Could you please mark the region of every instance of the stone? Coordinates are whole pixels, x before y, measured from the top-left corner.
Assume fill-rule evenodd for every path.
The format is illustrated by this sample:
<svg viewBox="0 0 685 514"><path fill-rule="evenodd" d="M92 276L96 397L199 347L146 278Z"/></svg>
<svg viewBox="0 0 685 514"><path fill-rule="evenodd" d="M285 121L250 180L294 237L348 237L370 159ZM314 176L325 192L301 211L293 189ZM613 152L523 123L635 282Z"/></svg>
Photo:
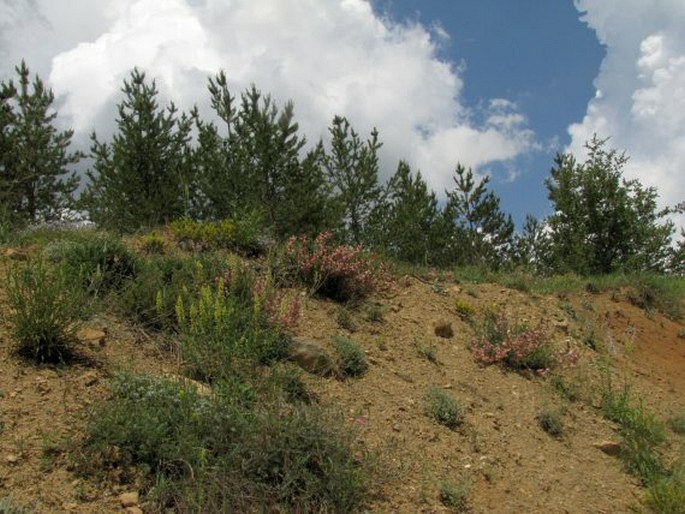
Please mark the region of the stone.
<svg viewBox="0 0 685 514"><path fill-rule="evenodd" d="M96 344L100 346L104 346L106 342L106 331L99 329L88 328L84 328L78 331L77 336L80 340L87 343Z"/></svg>
<svg viewBox="0 0 685 514"><path fill-rule="evenodd" d="M128 492L122 493L119 497L120 505L125 508L138 506L139 498L138 492Z"/></svg>
<svg viewBox="0 0 685 514"><path fill-rule="evenodd" d="M603 441L592 445L597 448L606 454L611 456L615 456L619 454L621 449L620 443L612 441Z"/></svg>
<svg viewBox="0 0 685 514"><path fill-rule="evenodd" d="M314 374L322 376L326 376L332 373L334 368L333 361L330 356L323 348L313 341L302 337L294 337L290 344L288 359L296 364L305 371Z"/></svg>
<svg viewBox="0 0 685 514"><path fill-rule="evenodd" d="M136 506L133 506L126 508L126 513L129 514L143 514L143 510L140 507Z"/></svg>
<svg viewBox="0 0 685 514"><path fill-rule="evenodd" d="M439 337L448 339L454 337L454 332L450 321L440 320L435 322L433 326L435 335Z"/></svg>

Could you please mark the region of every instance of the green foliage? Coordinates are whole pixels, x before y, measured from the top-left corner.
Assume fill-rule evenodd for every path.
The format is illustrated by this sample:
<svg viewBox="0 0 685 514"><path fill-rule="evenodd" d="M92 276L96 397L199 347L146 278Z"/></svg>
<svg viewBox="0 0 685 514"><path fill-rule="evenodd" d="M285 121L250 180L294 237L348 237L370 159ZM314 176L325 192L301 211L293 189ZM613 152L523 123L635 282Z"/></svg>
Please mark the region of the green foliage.
<svg viewBox="0 0 685 514"><path fill-rule="evenodd" d="M454 305L457 313L461 319L466 320L471 320L473 317L476 311L475 307L467 301L462 299L456 299Z"/></svg>
<svg viewBox="0 0 685 514"><path fill-rule="evenodd" d="M69 167L79 162L83 156L80 152L68 152L73 130L58 132L54 125L57 114L52 108L54 93L46 88L39 76L30 81L30 72L24 60L16 69L19 79L18 86L12 80L0 83L0 202L5 219L14 223L18 221L30 222L58 217L61 211L73 203L72 195L78 186L79 180L75 173L67 171Z"/></svg>
<svg viewBox="0 0 685 514"><path fill-rule="evenodd" d="M426 414L439 423L453 430L459 427L463 422L463 411L460 402L440 388L434 387L429 390L426 399Z"/></svg>
<svg viewBox="0 0 685 514"><path fill-rule="evenodd" d="M536 414L536 420L541 429L543 430L551 436L559 439L563 434L564 428L561 413L557 410L546 409Z"/></svg>
<svg viewBox="0 0 685 514"><path fill-rule="evenodd" d="M630 289L628 293L628 299L634 304L647 311L656 310L673 320L677 320L683 318L683 313L685 297L685 281L673 278L650 274L642 274L631 277L628 282Z"/></svg>
<svg viewBox="0 0 685 514"><path fill-rule="evenodd" d="M481 265L496 268L504 264L511 248L514 226L511 216L507 216L501 211L499 198L486 188L490 177L485 177L476 184L472 171L457 163L454 180L456 185L454 190L447 193L448 200L444 214L455 224L452 242L454 261L457 265Z"/></svg>
<svg viewBox="0 0 685 514"><path fill-rule="evenodd" d="M685 514L685 464L681 463L667 476L660 478L652 485L647 490L645 496L645 504L654 512L660 514Z"/></svg>
<svg viewBox="0 0 685 514"><path fill-rule="evenodd" d="M601 391L601 409L605 417L619 425L622 438L620 455L629 471L640 478L647 487L653 485L668 474L658 450L666 441L664 425L656 419L654 415L646 411L642 402L634 403L627 385L617 391L613 386L610 375L608 375Z"/></svg>
<svg viewBox="0 0 685 514"><path fill-rule="evenodd" d="M222 272L225 264L217 259L210 256L183 258L172 256L156 256L140 261L135 279L126 282L113 298L115 310L131 321L148 329L174 331L178 329L176 317L176 307L179 297L185 302L196 295L200 288L207 283L209 277L217 276Z"/></svg>
<svg viewBox="0 0 685 514"><path fill-rule="evenodd" d="M437 348L435 344L424 345L415 340L414 345L419 356L424 359L434 364L439 364L437 353Z"/></svg>
<svg viewBox="0 0 685 514"><path fill-rule="evenodd" d="M73 353L75 341L75 334L80 316L84 311L84 300L82 295L71 287L72 283L64 267L52 268L43 261L37 261L24 266L9 268L6 280L9 309L7 318L10 323L12 337L18 354L41 363L46 362L53 363L67 360Z"/></svg>
<svg viewBox="0 0 685 514"><path fill-rule="evenodd" d="M329 130L331 137L331 149L324 159L328 180L333 190L334 200L338 205L344 239L351 244L362 244L372 212L382 201L382 190L378 183L379 162L377 154L382 145L378 140L378 131L374 129L366 143L362 141L347 119L336 115Z"/></svg>
<svg viewBox="0 0 685 514"><path fill-rule="evenodd" d="M191 247L196 250L207 250L228 249L239 250L249 254L257 252L259 246L258 239L261 229L261 222L255 210L252 216L237 220L226 219L218 221L201 222L187 218L178 219L169 224L169 231L181 244Z"/></svg>
<svg viewBox="0 0 685 514"><path fill-rule="evenodd" d="M368 368L364 352L358 343L346 338L338 337L334 337L333 344L337 354L338 369L342 375L349 377L358 377L364 374Z"/></svg>
<svg viewBox="0 0 685 514"><path fill-rule="evenodd" d="M231 218L236 220L258 207L262 212L265 224L271 228L278 237L284 238L292 234L314 234L326 228L330 215L329 188L323 172L323 151L320 145L310 150L301 161L300 154L306 140L299 136L292 103L279 110L269 95L265 96L253 86L242 94L238 105L228 89L225 72L221 72L208 82L212 105L224 125L220 128L212 123L197 122L199 146L194 153L201 203L199 210L203 218L214 219Z"/></svg>
<svg viewBox="0 0 685 514"><path fill-rule="evenodd" d="M88 293L94 296L101 296L109 291L119 289L128 281L134 278L138 272L139 264L138 260L119 237L104 234L91 237L79 238L73 241L59 242L51 247L47 253L51 259L60 262L68 274L78 286Z"/></svg>
<svg viewBox="0 0 685 514"><path fill-rule="evenodd" d="M571 154L558 154L555 160L555 165L546 183L555 212L548 220L553 244L552 257L554 269L558 271L574 271L581 274L606 274L617 270L638 271L663 271L666 266L673 229L672 222L659 223L664 213L656 210L657 191L652 188L645 188L636 180L626 180L622 178L623 169L628 159L625 155L605 148L606 141L595 137L585 145L590 155L584 163L578 163Z"/></svg>
<svg viewBox="0 0 685 514"><path fill-rule="evenodd" d="M150 233L141 236L140 241L141 248L146 254L157 255L162 255L165 251L165 241L164 236L154 231Z"/></svg>
<svg viewBox="0 0 685 514"><path fill-rule="evenodd" d="M280 332L267 318L264 300L267 296L254 294L254 280L247 271L235 266L231 271L233 275L228 283L223 277L218 278L215 284L203 286L197 299L185 300L179 296L176 307L177 319L181 336L181 355L191 368L193 375L209 382L224 378L233 371L238 360L245 359L260 362L268 362L285 356L287 346L285 338Z"/></svg>
<svg viewBox="0 0 685 514"><path fill-rule="evenodd" d="M154 81L148 82L144 74L135 68L122 88L125 97L118 107L118 129L110 143L100 142L94 132L92 136L91 156L94 160L93 168L86 172L90 182L82 198L83 205L89 210L91 219L100 226L124 232L132 232L139 228L158 226L184 215L188 207L187 200L189 184L193 183L189 144L193 119L184 114L179 115L173 102L165 109L159 107L157 101L158 91Z"/></svg>
<svg viewBox="0 0 685 514"><path fill-rule="evenodd" d="M516 235L514 239L513 252L512 258L515 264L522 267L527 270L538 273L545 273L550 271L552 242L547 230L547 222L539 220L532 215L528 214L525 219L524 225L521 233Z"/></svg>
<svg viewBox="0 0 685 514"><path fill-rule="evenodd" d="M156 484L148 496L156 505L179 512L247 512L283 510L305 512L333 512L342 513L359 511L365 496L367 481L366 473L355 461L352 438L337 418L317 408L297 406L285 411L266 401L258 411L249 399L254 391L244 382L242 394L234 387L224 393L220 386L215 395L203 396L192 386L182 382L121 375L111 381L112 398L95 409L90 419L81 470L86 474L110 464L107 460L112 448L117 448L120 462L113 465L136 465L143 470L148 469L147 485Z"/></svg>
<svg viewBox="0 0 685 514"><path fill-rule="evenodd" d="M439 496L441 503L455 513L464 512L468 511L468 496L471 486L470 482L466 480L462 480L456 483L448 479L440 481L439 488Z"/></svg>
<svg viewBox="0 0 685 514"><path fill-rule="evenodd" d="M385 204L378 207L374 220L377 225L376 244L392 257L407 262L424 265L445 263L449 257L446 252L445 243L448 239L449 231L449 224L438 207L437 197L434 192L430 191L420 172L413 176L407 162L401 161L394 176L391 177L387 185Z"/></svg>

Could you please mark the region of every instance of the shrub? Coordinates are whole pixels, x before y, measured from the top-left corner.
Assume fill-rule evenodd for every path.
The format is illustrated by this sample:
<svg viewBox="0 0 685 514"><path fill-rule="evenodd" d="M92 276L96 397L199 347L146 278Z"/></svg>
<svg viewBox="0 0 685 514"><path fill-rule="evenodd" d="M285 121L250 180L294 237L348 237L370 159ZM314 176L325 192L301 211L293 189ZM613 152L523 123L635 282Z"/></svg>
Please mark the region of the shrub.
<svg viewBox="0 0 685 514"><path fill-rule="evenodd" d="M214 284L203 286L198 298L185 301L180 296L175 307L181 338L181 350L183 358L187 361L195 375L210 382L232 374L236 360L245 359L261 362L268 362L284 357L287 350L287 339L276 325L268 319L264 298L269 295L263 291L255 294L254 282L247 271L232 267L229 284L224 283L224 277L219 277Z"/></svg>
<svg viewBox="0 0 685 514"><path fill-rule="evenodd" d="M676 469L673 473L658 480L647 489L645 496L645 502L654 512L662 514L685 514L685 469Z"/></svg>
<svg viewBox="0 0 685 514"><path fill-rule="evenodd" d="M120 375L111 382L112 398L93 410L87 430L81 471L88 475L95 469L136 466L148 470L147 487L154 485L149 496L159 509L177 512L358 512L364 500L368 479L355 457L352 434L345 429L339 418L317 408L298 406L285 410L269 403L260 403L260 410L253 410L233 394L218 394L205 398L193 388L179 382L132 376ZM116 447L117 461L109 459Z"/></svg>
<svg viewBox="0 0 685 514"><path fill-rule="evenodd" d="M9 268L7 275L7 289L9 308L8 319L11 325L11 331L15 344L16 351L21 355L39 362L57 362L67 359L72 353L78 321L84 310L84 301L80 293L71 287L71 282L64 267L51 268L41 260L23 267Z"/></svg>
<svg viewBox="0 0 685 514"><path fill-rule="evenodd" d="M8 495L3 497L0 500L0 514L30 514L32 511L26 508L16 505L12 496Z"/></svg>
<svg viewBox="0 0 685 514"><path fill-rule="evenodd" d="M464 300L458 299L455 302L455 308L458 314L462 320L470 320L475 313L475 309L472 304Z"/></svg>
<svg viewBox="0 0 685 514"><path fill-rule="evenodd" d="M201 222L186 218L173 221L169 226L170 233L183 245L189 245L198 250L205 250L228 249L241 251L249 254L258 253L260 246L258 240L262 225L261 219L257 213L253 213L239 220L226 219L212 222Z"/></svg>
<svg viewBox="0 0 685 514"><path fill-rule="evenodd" d="M363 349L354 341L341 337L337 337L332 341L338 357L338 369L344 376L355 377L363 375L366 371L368 367Z"/></svg>
<svg viewBox="0 0 685 514"><path fill-rule="evenodd" d="M80 241L66 242L55 247L48 253L52 260L61 262L70 276L74 277L80 287L93 296L98 296L111 290L120 288L125 282L135 277L139 269L139 264L137 259L119 238L105 235L94 237Z"/></svg>
<svg viewBox="0 0 685 514"><path fill-rule="evenodd" d="M361 246L334 246L331 241L333 236L331 232L323 232L312 242L306 237L292 237L288 242L285 249L285 259L288 270L309 287L311 293L343 302L362 300L380 288L384 267L364 251Z"/></svg>
<svg viewBox="0 0 685 514"><path fill-rule="evenodd" d="M165 241L163 236L155 232L150 233L145 235L140 238L140 242L143 252L156 255L163 254L165 249Z"/></svg>
<svg viewBox="0 0 685 514"><path fill-rule="evenodd" d="M463 423L463 413L461 405L457 400L440 388L434 387L429 390L426 400L426 414L441 424L453 430Z"/></svg>
<svg viewBox="0 0 685 514"><path fill-rule="evenodd" d="M565 354L555 352L547 333L542 326L531 328L524 324L512 324L503 310L498 313L491 311L486 314L481 324L477 329L478 335L471 342L470 346L476 361L481 364L488 365L497 363L516 370L531 370L544 374L558 364L564 362L574 363L577 359L575 352L570 351Z"/></svg>
<svg viewBox="0 0 685 514"><path fill-rule="evenodd" d="M550 435L557 438L562 437L564 429L562 418L560 412L551 410L542 410L536 417L536 419L540 428Z"/></svg>
<svg viewBox="0 0 685 514"><path fill-rule="evenodd" d="M448 479L441 481L439 487L439 497L442 504L453 512L463 512L467 511L468 501L468 496L471 485L470 482L466 480L461 480L458 484Z"/></svg>

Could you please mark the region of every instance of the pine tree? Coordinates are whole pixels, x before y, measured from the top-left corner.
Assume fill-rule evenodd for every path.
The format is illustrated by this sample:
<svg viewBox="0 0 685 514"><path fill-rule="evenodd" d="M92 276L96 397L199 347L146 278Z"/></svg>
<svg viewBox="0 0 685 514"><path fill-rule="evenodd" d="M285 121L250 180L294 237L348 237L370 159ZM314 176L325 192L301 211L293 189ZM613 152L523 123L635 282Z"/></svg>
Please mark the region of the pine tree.
<svg viewBox="0 0 685 514"><path fill-rule="evenodd" d="M384 244L386 252L403 261L419 264L439 264L445 235L444 230L445 226L435 193L429 190L419 171L415 176L406 162L400 161L396 172L388 183L388 205L382 209L388 213L382 224L386 234Z"/></svg>
<svg viewBox="0 0 685 514"><path fill-rule="evenodd" d="M546 183L555 212L549 219L553 243L554 264L557 271L573 271L583 274L597 274L608 273L618 270L663 271L666 266L674 226L671 222L659 222L670 210L658 211L656 205L657 194L655 188L645 188L636 180L626 180L622 178L622 171L629 158L615 150L605 150L606 141L595 137L585 145L589 153L587 160L579 164L571 154L558 154L555 159L555 165Z"/></svg>
<svg viewBox="0 0 685 514"><path fill-rule="evenodd" d="M522 232L515 237L513 257L515 264L534 272L543 273L549 270L551 255L550 257L551 243L550 236L547 230L547 226L545 221L541 221L529 214L526 216Z"/></svg>
<svg viewBox="0 0 685 514"><path fill-rule="evenodd" d="M485 177L476 184L472 171L457 163L454 180L456 185L455 191L446 192L448 199L445 211L454 224L454 231L451 240L456 264L465 265L483 265L496 268L504 264L510 252L514 227L511 216L503 213L500 208L500 200L494 193L487 190L489 177Z"/></svg>
<svg viewBox="0 0 685 514"><path fill-rule="evenodd" d="M298 135L298 125L295 121L293 104L289 102L279 111L269 95L265 96L253 86L241 95L240 105L236 107L234 97L230 94L225 73L221 72L209 81L209 88L213 107L223 124L220 128L211 123L199 126L198 164L201 175L201 188L208 202L209 211L213 217L232 217L258 209L263 214L265 223L272 228L277 236L284 237L293 233L310 233L325 225L328 218L328 188L323 174L321 145L317 146L299 160L306 140Z"/></svg>
<svg viewBox="0 0 685 514"><path fill-rule="evenodd" d="M141 227L163 224L186 214L190 186L193 182L190 141L193 117L179 113L172 101L164 110L157 103L158 90L154 81L148 83L144 74L135 68L122 88L125 97L118 107L118 130L110 143L99 142L96 133L92 134L91 154L95 162L92 169L87 172L90 182L84 195L84 205L88 208L92 220L105 227L125 231L131 231Z"/></svg>
<svg viewBox="0 0 685 514"><path fill-rule="evenodd" d="M377 153L382 145L378 140L378 132L374 129L366 142L362 142L360 138L346 118L335 116L329 130L331 137L331 152L326 158L326 170L339 211L339 217L341 221L343 238L348 242L357 244L365 242L365 232L369 218L376 205L382 201L382 189L378 183L378 175L379 165Z"/></svg>
<svg viewBox="0 0 685 514"><path fill-rule="evenodd" d="M73 130L59 131L53 126L58 113L51 108L54 98L53 92L45 87L41 79L36 76L31 82L29 69L24 61L15 68L19 77L17 87L12 80L0 83L0 203L11 220L24 222L58 217L63 209L73 205L72 195L78 186L79 180L75 173L68 170L70 166L78 163L83 157L82 153L69 151Z"/></svg>

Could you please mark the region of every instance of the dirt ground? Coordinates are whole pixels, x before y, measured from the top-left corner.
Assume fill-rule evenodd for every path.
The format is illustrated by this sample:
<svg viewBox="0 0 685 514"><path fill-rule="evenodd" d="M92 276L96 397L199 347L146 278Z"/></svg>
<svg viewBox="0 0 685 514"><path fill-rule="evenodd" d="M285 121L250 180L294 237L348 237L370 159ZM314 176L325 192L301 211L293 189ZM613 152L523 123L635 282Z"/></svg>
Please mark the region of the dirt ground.
<svg viewBox="0 0 685 514"><path fill-rule="evenodd" d="M391 291L377 298L384 320L368 321L364 308L343 312L335 303L307 298L295 333L330 349L332 336L352 338L364 348L370 368L362 378L345 380L307 376L306 383L323 404L341 410L350 424L358 430L358 445L374 454L377 477L367 511L377 513L433 513L450 512L439 500L439 484L444 480L469 484L468 505L473 513L621 513L638 506L643 492L638 480L624 471L621 461L595 447L602 441L618 441L616 426L602 418L596 406L596 388L608 366L616 370L616 383L628 383L660 419L685 411L685 339L678 337L685 327L656 313L647 313L626 301L621 294L580 294L558 297L511 290L498 285L465 285L400 276ZM35 367L12 357L8 326L0 325L0 498L12 494L15 505L25 505L40 513L69 512L82 513L123 512L119 497L128 490L115 486L100 486L74 474L66 440L77 436L88 407L106 395L106 378L119 368L154 374L179 373L177 363L144 333L105 315L87 322L91 333L82 332L84 362L67 367ZM515 319L546 323L558 347L574 348L582 354L578 364L563 371L566 381L580 384L583 400L569 403L554 392L549 380L476 364L467 346L474 333L454 308L457 299L471 304L477 313L486 308L503 307ZM455 431L437 424L424 413L426 392L432 387L441 387L460 401L465 412L465 423ZM535 418L542 409L563 408L564 434L557 440L541 430ZM451 323L452 337L435 336L435 323ZM5 291L0 285L0 310L6 311ZM0 277L6 264L0 258ZM584 343L592 338L595 350Z"/></svg>

